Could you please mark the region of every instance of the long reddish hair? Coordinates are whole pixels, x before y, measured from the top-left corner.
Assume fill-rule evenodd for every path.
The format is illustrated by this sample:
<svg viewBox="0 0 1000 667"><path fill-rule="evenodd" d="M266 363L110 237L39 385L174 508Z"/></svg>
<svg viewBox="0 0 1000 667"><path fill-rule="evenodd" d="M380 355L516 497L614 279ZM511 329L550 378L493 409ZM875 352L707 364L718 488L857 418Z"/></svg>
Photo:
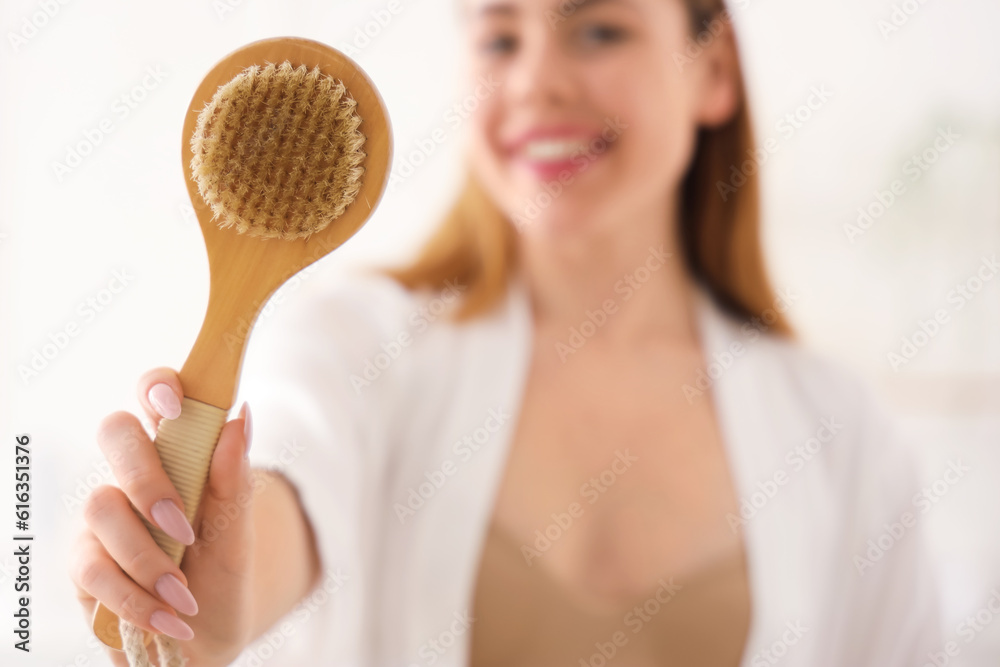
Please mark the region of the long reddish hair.
<svg viewBox="0 0 1000 667"><path fill-rule="evenodd" d="M700 128L692 161L681 185L680 237L682 253L689 275L706 286L720 306L740 318L749 320L766 312L769 329L784 336L792 336L791 325L775 308L776 298L766 272L760 237L760 206L758 169L743 170L737 187L731 181L731 167L738 169L756 149L749 109L744 101L728 123L714 128ZM490 310L504 296L509 276L517 267L516 229L486 193L470 170L466 170L465 184L444 219L414 261L407 265L383 270L409 289L423 288L444 289L448 280L468 285L454 317L463 321ZM692 18L693 34L705 29L710 21L730 20L721 0L685 0ZM742 72L738 72L739 97L745 100Z"/></svg>

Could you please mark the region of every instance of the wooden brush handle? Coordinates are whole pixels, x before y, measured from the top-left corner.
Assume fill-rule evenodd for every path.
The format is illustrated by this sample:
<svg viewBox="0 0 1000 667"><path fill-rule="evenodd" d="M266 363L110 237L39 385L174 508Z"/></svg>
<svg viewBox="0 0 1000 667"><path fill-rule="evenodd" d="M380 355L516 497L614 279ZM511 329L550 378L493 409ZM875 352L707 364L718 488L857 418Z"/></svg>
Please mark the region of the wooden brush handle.
<svg viewBox="0 0 1000 667"><path fill-rule="evenodd" d="M177 419L160 421L154 444L161 460L163 468L180 495L183 503L185 516L193 526L207 478L212 457L227 416L226 410L184 396L181 414ZM106 645L120 650L122 646L118 616L99 602L95 613L93 627L95 633ZM186 546L170 537L143 517L143 521L158 545L179 565ZM144 641L147 645L151 635L147 632Z"/></svg>

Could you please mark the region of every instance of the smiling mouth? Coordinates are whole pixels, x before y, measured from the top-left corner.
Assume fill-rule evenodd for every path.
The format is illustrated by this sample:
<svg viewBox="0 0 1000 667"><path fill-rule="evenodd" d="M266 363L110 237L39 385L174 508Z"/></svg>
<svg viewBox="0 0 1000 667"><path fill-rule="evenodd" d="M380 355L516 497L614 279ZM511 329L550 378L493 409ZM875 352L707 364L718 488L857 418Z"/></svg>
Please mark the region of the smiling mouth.
<svg viewBox="0 0 1000 667"><path fill-rule="evenodd" d="M539 140L527 142L520 153L523 158L531 161L542 162L556 162L566 160L587 150L587 144L581 139L559 140L553 139L551 140Z"/></svg>
<svg viewBox="0 0 1000 667"><path fill-rule="evenodd" d="M546 179L563 178L582 172L607 153L611 146L606 144L604 150L598 152L590 149L591 137L575 137L573 138L542 138L530 140L523 143L518 150L509 155L510 161L516 165L526 169L537 177Z"/></svg>

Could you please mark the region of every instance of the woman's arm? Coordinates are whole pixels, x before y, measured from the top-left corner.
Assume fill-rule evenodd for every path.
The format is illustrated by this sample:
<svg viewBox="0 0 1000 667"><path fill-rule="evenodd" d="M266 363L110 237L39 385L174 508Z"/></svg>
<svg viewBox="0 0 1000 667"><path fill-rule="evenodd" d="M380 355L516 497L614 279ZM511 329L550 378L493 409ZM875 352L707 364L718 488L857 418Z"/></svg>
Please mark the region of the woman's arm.
<svg viewBox="0 0 1000 667"><path fill-rule="evenodd" d="M300 503L297 490L281 473L265 468L253 468L251 485L254 490L254 527L255 531L252 597L254 607L251 636L255 639L259 637L285 615L319 582L320 562L311 526Z"/></svg>

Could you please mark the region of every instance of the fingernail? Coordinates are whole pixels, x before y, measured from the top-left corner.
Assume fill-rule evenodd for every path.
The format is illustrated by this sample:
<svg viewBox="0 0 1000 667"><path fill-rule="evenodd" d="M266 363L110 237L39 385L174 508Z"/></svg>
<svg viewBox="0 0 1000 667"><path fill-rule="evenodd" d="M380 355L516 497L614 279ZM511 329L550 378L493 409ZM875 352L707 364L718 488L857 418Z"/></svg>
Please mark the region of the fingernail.
<svg viewBox="0 0 1000 667"><path fill-rule="evenodd" d="M150 512L160 529L174 539L186 545L194 544L195 539L194 532L186 517L173 500L169 499L162 499L153 505Z"/></svg>
<svg viewBox="0 0 1000 667"><path fill-rule="evenodd" d="M151 388L148 393L148 399L150 403L154 408L163 418L170 419L175 419L181 415L181 404L173 390L170 386L164 383L158 383Z"/></svg>
<svg viewBox="0 0 1000 667"><path fill-rule="evenodd" d="M184 640L191 640L194 636L194 632L185 622L173 615L161 610L156 610L151 615L150 622L152 626L161 632L177 639Z"/></svg>
<svg viewBox="0 0 1000 667"><path fill-rule="evenodd" d="M197 614L198 610L197 602L189 590L180 580L170 573L166 573L159 577L154 587L161 598L179 612L189 616Z"/></svg>
<svg viewBox="0 0 1000 667"><path fill-rule="evenodd" d="M244 414L245 448L244 458L249 459L249 452L252 440L252 433L253 433L251 412L248 403L244 402L240 412Z"/></svg>

